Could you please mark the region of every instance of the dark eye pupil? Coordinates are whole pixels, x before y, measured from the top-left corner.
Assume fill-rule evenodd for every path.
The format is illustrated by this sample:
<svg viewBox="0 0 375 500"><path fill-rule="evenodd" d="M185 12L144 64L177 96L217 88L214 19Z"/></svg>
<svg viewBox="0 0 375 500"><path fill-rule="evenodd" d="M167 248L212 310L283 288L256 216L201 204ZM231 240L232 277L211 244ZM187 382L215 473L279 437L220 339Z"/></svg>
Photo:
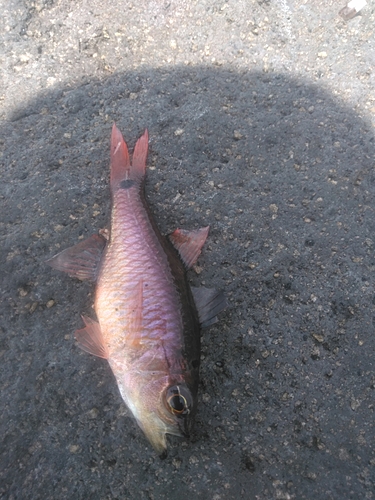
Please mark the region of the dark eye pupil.
<svg viewBox="0 0 375 500"><path fill-rule="evenodd" d="M182 412L185 408L185 399L177 395L175 396L173 396L170 400L170 405L174 410L178 412Z"/></svg>
<svg viewBox="0 0 375 500"><path fill-rule="evenodd" d="M166 402L168 410L174 415L179 417L181 416L185 416L190 414L193 401L189 389L184 385L173 385L168 388L166 394Z"/></svg>

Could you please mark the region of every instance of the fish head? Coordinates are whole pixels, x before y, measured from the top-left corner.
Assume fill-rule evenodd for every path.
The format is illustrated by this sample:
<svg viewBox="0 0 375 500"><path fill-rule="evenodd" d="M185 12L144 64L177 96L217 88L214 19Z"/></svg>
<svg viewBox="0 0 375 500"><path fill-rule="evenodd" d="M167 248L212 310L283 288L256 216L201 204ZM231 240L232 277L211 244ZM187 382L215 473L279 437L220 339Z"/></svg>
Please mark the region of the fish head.
<svg viewBox="0 0 375 500"><path fill-rule="evenodd" d="M157 357L148 350L140 360L132 364L131 369L123 363L123 355L116 359L113 355L110 361L112 369L115 374L120 392L125 402L148 440L158 454L163 456L167 448L166 434L170 434L183 437L189 437L197 407L197 378L195 373L179 363L174 366L165 366L164 357Z"/></svg>
<svg viewBox="0 0 375 500"><path fill-rule="evenodd" d="M192 425L196 407L196 397L194 397L193 392L184 381L166 381L165 379L170 377L165 377L163 381L159 379L160 384L157 391L154 380L153 385L153 390L144 392L144 398L142 404L143 408L138 407L138 415L137 422L143 431L146 437L159 455L165 454L167 447L166 434L170 434L183 437L189 437Z"/></svg>

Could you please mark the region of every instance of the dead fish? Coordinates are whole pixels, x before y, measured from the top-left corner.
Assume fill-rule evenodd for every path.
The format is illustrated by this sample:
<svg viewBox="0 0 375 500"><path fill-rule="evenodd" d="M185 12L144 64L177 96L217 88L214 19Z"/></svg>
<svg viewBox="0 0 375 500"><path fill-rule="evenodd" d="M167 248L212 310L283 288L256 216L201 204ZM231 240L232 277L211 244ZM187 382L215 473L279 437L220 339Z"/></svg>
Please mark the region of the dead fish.
<svg viewBox="0 0 375 500"><path fill-rule="evenodd" d="M217 319L217 315L225 306L225 298L222 292L211 289L189 287L185 273L197 260L208 234L209 227L191 231L176 229L167 239L161 235L151 215L144 196L144 184L148 146L148 130L137 141L131 162L126 144L115 124L112 130L110 184L112 202L110 231L101 231L82 242L61 252L46 262L51 266L81 280L89 280L96 283L95 306L97 321L83 316L85 327L74 333L80 348L92 354L108 360L123 399L151 444L159 454L166 453L166 434L189 436L197 405L200 357L200 327L213 324Z"/></svg>

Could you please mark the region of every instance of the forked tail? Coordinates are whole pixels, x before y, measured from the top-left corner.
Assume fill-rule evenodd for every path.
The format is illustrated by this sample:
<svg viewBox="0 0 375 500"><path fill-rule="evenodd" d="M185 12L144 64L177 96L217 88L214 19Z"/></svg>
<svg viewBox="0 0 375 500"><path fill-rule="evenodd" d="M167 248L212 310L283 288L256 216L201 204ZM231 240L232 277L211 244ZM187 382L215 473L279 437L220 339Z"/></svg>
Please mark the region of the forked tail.
<svg viewBox="0 0 375 500"><path fill-rule="evenodd" d="M130 187L134 182L140 182L145 175L146 167L146 162L148 150L148 133L147 128L144 133L138 140L135 146L132 161L130 163L129 151L121 133L114 123L112 130L111 141L111 166L110 183L112 192L116 189Z"/></svg>

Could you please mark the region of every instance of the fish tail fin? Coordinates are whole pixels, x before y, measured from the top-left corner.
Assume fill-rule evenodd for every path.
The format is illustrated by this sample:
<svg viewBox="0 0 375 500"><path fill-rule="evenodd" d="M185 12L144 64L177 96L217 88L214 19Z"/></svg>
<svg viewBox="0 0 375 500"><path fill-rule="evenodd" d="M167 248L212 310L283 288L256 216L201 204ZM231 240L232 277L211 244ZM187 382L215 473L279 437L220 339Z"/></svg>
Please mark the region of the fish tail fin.
<svg viewBox="0 0 375 500"><path fill-rule="evenodd" d="M145 174L146 170L146 163L148 151L148 131L149 130L145 129L144 133L138 140L135 146L133 155L132 160L131 171L134 176L138 178L143 178Z"/></svg>
<svg viewBox="0 0 375 500"><path fill-rule="evenodd" d="M114 123L112 130L111 143L111 171L110 182L112 190L121 187L129 187L135 183L131 181L138 182L142 180L145 174L146 168L146 162L148 150L148 133L147 128L144 133L138 140L135 147L131 163L130 160L128 149L121 133Z"/></svg>
<svg viewBox="0 0 375 500"><path fill-rule="evenodd" d="M127 145L119 129L114 124L112 128L111 141L111 151L110 155L111 159L111 163L110 184L112 188L118 187L119 183L123 180L129 177L130 171L130 159L128 150Z"/></svg>

